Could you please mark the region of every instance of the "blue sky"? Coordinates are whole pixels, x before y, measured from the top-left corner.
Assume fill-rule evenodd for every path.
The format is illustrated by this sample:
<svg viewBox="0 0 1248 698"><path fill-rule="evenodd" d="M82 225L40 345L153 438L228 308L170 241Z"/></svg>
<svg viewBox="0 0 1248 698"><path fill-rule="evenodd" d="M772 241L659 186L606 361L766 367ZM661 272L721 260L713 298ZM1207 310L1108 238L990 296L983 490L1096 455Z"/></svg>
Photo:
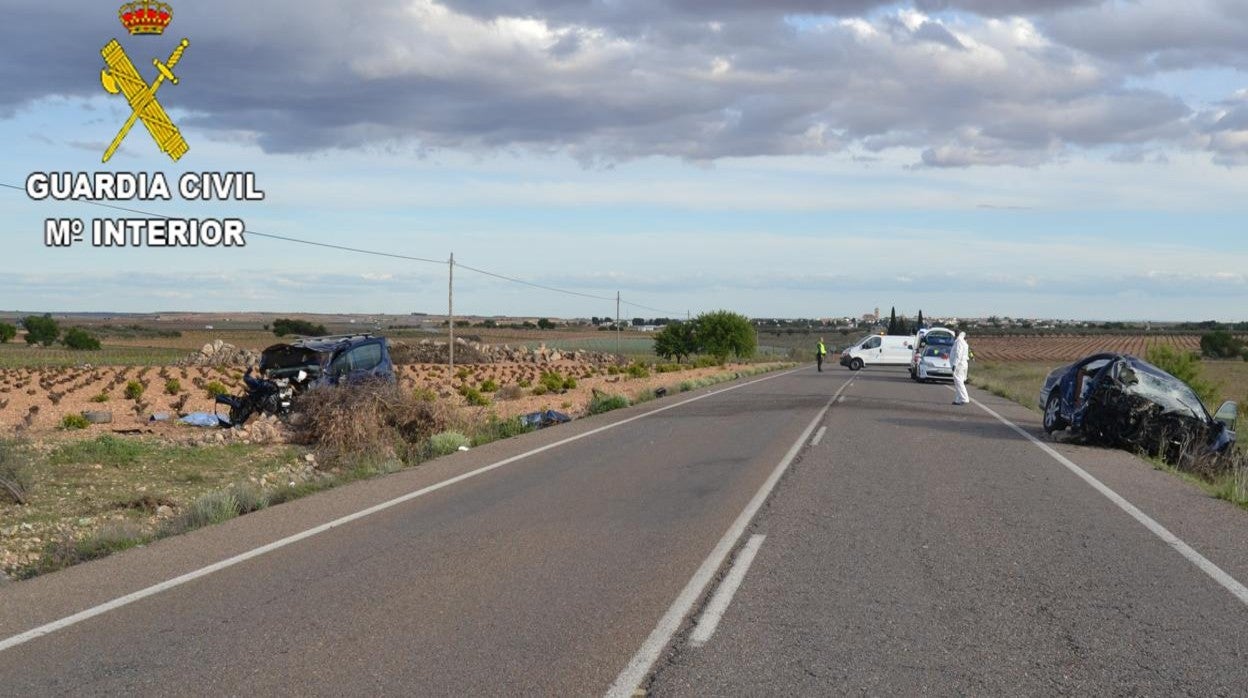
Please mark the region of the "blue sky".
<svg viewBox="0 0 1248 698"><path fill-rule="evenodd" d="M544 284L683 314L722 307L765 316L854 316L878 306L931 315L1001 315L1112 319L1243 319L1248 316L1248 239L1243 235L1248 154L1248 10L1241 2L1203 1L1184 7L1162 2L920 2L916 5L790 0L770 4L649 0L625 6L610 2L385 0L375 18L353 18L332 2L274 3L250 26L227 21L233 2L206 7L175 3L175 22L165 38L124 37L114 9L73 1L0 28L13 84L0 89L1 183L21 185L32 171L206 171L255 171L268 199L249 203L127 203L165 216L242 217L254 231L439 259L453 252L462 263ZM120 216L82 203L29 201L20 191L0 190L0 232L8 241L1 307L49 310L443 312L445 267L360 256L252 238L246 250L48 249L41 244L44 218ZM193 42L178 70L183 84L162 86L160 97L186 136L192 151L174 166L137 127L108 166L98 157L130 110L98 87L99 45L117 36L140 64L167 53L181 35ZM615 304L509 284L461 270L457 275L456 309L466 314L613 315ZM30 8L4 0L0 5L13 18ZM628 316L658 314L626 306Z"/></svg>

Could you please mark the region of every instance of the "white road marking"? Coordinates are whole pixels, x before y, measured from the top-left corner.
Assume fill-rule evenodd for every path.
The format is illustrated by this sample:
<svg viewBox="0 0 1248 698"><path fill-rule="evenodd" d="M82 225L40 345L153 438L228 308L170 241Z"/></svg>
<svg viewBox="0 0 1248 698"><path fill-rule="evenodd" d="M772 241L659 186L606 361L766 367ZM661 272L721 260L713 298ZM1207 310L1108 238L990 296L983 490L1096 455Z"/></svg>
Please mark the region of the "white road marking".
<svg viewBox="0 0 1248 698"><path fill-rule="evenodd" d="M811 442L811 446L818 446L821 442L827 430L827 426L822 426L816 433L814 437Z"/></svg>
<svg viewBox="0 0 1248 698"><path fill-rule="evenodd" d="M691 646L700 647L706 644L712 637L719 623L735 595L765 538L763 534L755 534L748 540L734 562L732 568L712 597L706 608L697 620L695 628L690 637Z"/></svg>
<svg viewBox="0 0 1248 698"><path fill-rule="evenodd" d="M663 412L714 396L794 373L801 368L781 372L744 383L716 390L596 428L528 451L406 494L304 531L242 553L210 565L95 606L0 641L0 652L187 583L355 521L532 456L587 437Z"/></svg>
<svg viewBox="0 0 1248 698"><path fill-rule="evenodd" d="M697 570L637 652L610 687L605 695L609 698L622 698L631 697L680 626L682 620L689 612L707 587L786 470L801 450L816 427L836 400L853 381L852 376L824 406L805 429Z"/></svg>
<svg viewBox="0 0 1248 698"><path fill-rule="evenodd" d="M1235 596L1242 603L1248 606L1248 588L1227 573L1163 526L1092 475L1045 443L977 400L972 399L973 403L1035 445L1103 495Z"/></svg>

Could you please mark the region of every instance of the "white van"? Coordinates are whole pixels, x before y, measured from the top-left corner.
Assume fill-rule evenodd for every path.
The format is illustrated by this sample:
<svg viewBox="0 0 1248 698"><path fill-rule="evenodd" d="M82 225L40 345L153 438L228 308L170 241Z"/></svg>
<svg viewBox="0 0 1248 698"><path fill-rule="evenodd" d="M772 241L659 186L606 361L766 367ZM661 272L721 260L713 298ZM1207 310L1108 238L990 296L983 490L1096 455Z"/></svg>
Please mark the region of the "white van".
<svg viewBox="0 0 1248 698"><path fill-rule="evenodd" d="M909 366L915 343L915 336L881 335L869 335L843 351L840 360L840 364L856 371L870 365L886 365Z"/></svg>

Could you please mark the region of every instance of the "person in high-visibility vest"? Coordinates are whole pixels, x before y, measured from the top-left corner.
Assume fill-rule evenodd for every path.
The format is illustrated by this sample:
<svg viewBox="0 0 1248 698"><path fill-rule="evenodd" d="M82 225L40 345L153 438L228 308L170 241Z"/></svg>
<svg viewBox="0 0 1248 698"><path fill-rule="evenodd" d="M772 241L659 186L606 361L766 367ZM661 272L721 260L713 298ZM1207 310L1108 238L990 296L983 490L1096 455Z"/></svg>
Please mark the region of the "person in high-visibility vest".
<svg viewBox="0 0 1248 698"><path fill-rule="evenodd" d="M822 372L822 365L824 356L828 353L822 337L820 338L817 345L816 356L818 371Z"/></svg>

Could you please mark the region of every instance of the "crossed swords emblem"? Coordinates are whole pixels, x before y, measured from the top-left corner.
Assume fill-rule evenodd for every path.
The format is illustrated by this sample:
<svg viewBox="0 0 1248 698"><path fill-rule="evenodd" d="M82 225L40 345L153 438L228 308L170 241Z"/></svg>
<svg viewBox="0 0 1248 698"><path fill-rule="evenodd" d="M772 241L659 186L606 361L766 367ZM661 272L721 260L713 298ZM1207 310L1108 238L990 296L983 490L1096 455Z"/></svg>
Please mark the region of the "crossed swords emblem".
<svg viewBox="0 0 1248 698"><path fill-rule="evenodd" d="M140 119L162 152L167 154L176 162L190 149L180 131L156 99L156 92L166 80L176 85L180 82L173 71L189 44L188 40L184 38L166 61L162 63L159 59L153 59L153 64L160 73L150 85L140 76L127 54L116 40L111 40L100 52L108 67L101 71L101 82L105 90L111 94L122 93L133 110L131 114L109 146L103 157L103 162L108 162L134 125Z"/></svg>

